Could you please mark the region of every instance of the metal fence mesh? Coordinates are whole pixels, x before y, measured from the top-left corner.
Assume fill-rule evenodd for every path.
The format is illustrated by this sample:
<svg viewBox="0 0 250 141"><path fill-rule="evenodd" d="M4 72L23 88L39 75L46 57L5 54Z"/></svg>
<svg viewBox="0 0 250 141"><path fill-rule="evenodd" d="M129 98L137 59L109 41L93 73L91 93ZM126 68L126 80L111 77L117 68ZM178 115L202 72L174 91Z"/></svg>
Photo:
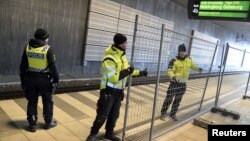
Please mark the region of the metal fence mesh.
<svg viewBox="0 0 250 141"><path fill-rule="evenodd" d="M170 30L165 30L165 39L170 39L171 44L168 46L170 53L166 52L166 54L164 54L169 56L168 60L164 61L167 65L171 60L171 59L178 55L178 46L183 43L187 45L190 42L192 42L191 47L187 49L190 50L190 57L195 64L199 67L204 69L203 73L201 74L194 70L190 71L190 77L186 84L178 84L172 83L170 87L170 82L160 83L160 88L157 103L156 113L155 117L156 121L155 120L154 136L158 136L161 132L165 132L175 125L180 120L188 118L194 113L198 112L204 91L208 73L209 68L211 65L212 59L215 51L216 43L209 42L198 38L193 38L193 37L174 32ZM166 75L167 68L166 66L162 72L161 70L161 77ZM176 114L177 122L175 118L170 118ZM164 110L166 111L165 116L162 115ZM173 100L170 99L173 95ZM164 79L168 79L167 77ZM179 107L177 111L178 105Z"/></svg>
<svg viewBox="0 0 250 141"><path fill-rule="evenodd" d="M238 48L229 47L228 55L226 65L225 71L238 71L243 69L242 66L241 66L244 54L244 50L236 49Z"/></svg>
<svg viewBox="0 0 250 141"><path fill-rule="evenodd" d="M152 27L140 24L138 24L135 43L134 52L134 60L133 64L135 68L140 70L147 69L150 73L150 77L138 78L133 78L133 84L138 86L132 86L130 90L130 97L131 101L129 105L129 108L127 122L127 128L132 130L126 131L126 136L135 139L131 136L150 128L150 124L144 124L149 123L152 116L153 102L155 87L155 81L154 77L156 76L155 73L157 69L158 55L160 42L161 30L157 28ZM145 81L148 84L144 84Z"/></svg>
<svg viewBox="0 0 250 141"><path fill-rule="evenodd" d="M228 44L225 47L225 52L223 56L224 56L221 62L221 66L220 75L218 76L218 80L215 103L215 107L217 107L220 103L220 99L227 93L236 91L239 88L243 88L244 86L247 82L248 74L243 72L244 73L235 73L232 71L243 71L242 64L244 56L244 50L241 50L233 47ZM228 88L230 85L233 89Z"/></svg>
<svg viewBox="0 0 250 141"><path fill-rule="evenodd" d="M249 71L250 69L250 62L249 64L250 56L250 52L246 52L244 58L242 65L243 69Z"/></svg>
<svg viewBox="0 0 250 141"><path fill-rule="evenodd" d="M179 105L179 109L176 115L181 119L187 118L199 110L201 101L203 96L206 85L208 73L213 57L215 51L216 43L211 42L201 39L175 32L171 30L167 29L162 30L156 27L139 24L138 23L135 37L134 56L134 61L132 62L135 68L141 70L147 68L150 76L142 78L140 77L131 79L133 86L130 87L130 102L128 106L128 115L126 121L126 132L125 138L129 140L145 140L149 139L150 129L152 122L152 116L153 112L155 121L154 124L153 138L158 135L159 131L166 131L178 122L173 122L173 119L169 118L168 117L172 106L175 111ZM175 88L175 85L170 86L169 79L166 74L168 67L170 61L178 55L178 46L184 43L187 47L187 51L191 51L190 56L192 61L199 67L203 68L205 70L201 74L196 71L190 71L190 77L187 83L178 83L179 87L179 90ZM176 91L183 94L182 100L180 100L178 96L170 102L167 98L166 102L169 107L164 121L161 117L162 109L165 108L164 101L167 95L166 93L168 89L174 96ZM159 63L160 65L160 83L157 83L157 73ZM158 87L157 99L154 108L154 100L156 91L156 87ZM161 43L161 38L162 40L161 59L159 59L159 54ZM163 32L164 36L161 36ZM191 41L191 47L189 45ZM181 101L179 103L175 101Z"/></svg>

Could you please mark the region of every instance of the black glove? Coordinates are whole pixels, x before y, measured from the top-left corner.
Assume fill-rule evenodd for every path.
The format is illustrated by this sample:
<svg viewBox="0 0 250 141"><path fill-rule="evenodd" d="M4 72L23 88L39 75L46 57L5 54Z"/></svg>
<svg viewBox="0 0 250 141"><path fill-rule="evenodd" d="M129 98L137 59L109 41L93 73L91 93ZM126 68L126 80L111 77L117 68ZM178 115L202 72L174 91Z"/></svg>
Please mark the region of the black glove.
<svg viewBox="0 0 250 141"><path fill-rule="evenodd" d="M125 97L124 90L121 94L121 101L125 100L124 99L124 95Z"/></svg>
<svg viewBox="0 0 250 141"><path fill-rule="evenodd" d="M139 72L139 76L147 76L148 73L147 68L145 69L144 70Z"/></svg>
<svg viewBox="0 0 250 141"><path fill-rule="evenodd" d="M58 83L51 83L50 86L50 93L53 94L54 94L58 85Z"/></svg>
<svg viewBox="0 0 250 141"><path fill-rule="evenodd" d="M176 76L174 76L173 75L172 80L177 83L179 82L176 78Z"/></svg>
<svg viewBox="0 0 250 141"><path fill-rule="evenodd" d="M59 82L59 78L57 77L51 76L50 74L50 83L55 84L57 85Z"/></svg>
<svg viewBox="0 0 250 141"><path fill-rule="evenodd" d="M131 74L132 74L134 70L134 67L128 67L127 69L130 75Z"/></svg>
<svg viewBox="0 0 250 141"><path fill-rule="evenodd" d="M200 73L204 70L202 68L198 68L199 73Z"/></svg>
<svg viewBox="0 0 250 141"><path fill-rule="evenodd" d="M128 67L128 68L121 71L120 72L119 76L119 80L123 79L129 75L133 73L134 69L134 67Z"/></svg>

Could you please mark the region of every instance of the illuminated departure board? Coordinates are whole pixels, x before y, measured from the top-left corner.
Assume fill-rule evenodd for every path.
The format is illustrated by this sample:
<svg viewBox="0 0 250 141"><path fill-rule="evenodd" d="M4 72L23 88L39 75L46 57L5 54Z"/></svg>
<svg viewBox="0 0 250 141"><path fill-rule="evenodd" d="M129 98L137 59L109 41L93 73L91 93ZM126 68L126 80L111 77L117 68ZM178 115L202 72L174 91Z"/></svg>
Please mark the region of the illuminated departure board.
<svg viewBox="0 0 250 141"><path fill-rule="evenodd" d="M250 21L250 0L189 0L188 5L188 15L190 19L197 19L226 20L246 21Z"/></svg>

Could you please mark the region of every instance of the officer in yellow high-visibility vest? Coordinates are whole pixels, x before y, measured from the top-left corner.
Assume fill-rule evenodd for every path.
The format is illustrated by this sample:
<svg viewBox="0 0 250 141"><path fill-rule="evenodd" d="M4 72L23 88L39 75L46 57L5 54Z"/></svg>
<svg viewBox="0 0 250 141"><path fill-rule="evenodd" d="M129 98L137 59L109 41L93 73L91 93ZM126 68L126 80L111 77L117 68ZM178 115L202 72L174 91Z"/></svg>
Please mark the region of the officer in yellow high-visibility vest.
<svg viewBox="0 0 250 141"><path fill-rule="evenodd" d="M54 127L58 124L53 119L53 107L52 92L56 87L59 81L59 77L57 71L55 63L55 55L52 50L50 46L47 44L49 35L47 31L40 28L36 30L34 35L35 39L30 39L29 43L24 49L20 66L20 71L21 85L25 92L25 96L28 102L27 111L27 119L29 123L29 130L32 132L36 132L37 112L37 108L38 98L40 94L42 96L43 106L43 115L45 122L44 128L47 129Z"/></svg>
<svg viewBox="0 0 250 141"><path fill-rule="evenodd" d="M102 71L102 75L100 87L100 97L97 103L97 115L90 132L90 134L87 139L87 141L94 141L97 134L98 134L99 130L104 123L107 118L105 138L109 139L113 141L120 141L121 139L114 134L114 130L119 114L121 103L124 96L124 89L126 84L127 76L131 74L134 76L147 76L147 70L140 71L138 70L134 70L134 68L129 66L128 61L125 55L126 53L127 39L125 35L118 33L113 37L114 44L110 45L105 51L105 55L102 61L101 69Z"/></svg>
<svg viewBox="0 0 250 141"><path fill-rule="evenodd" d="M170 116L173 120L177 121L178 120L176 116L176 114L182 98L186 90L186 81L188 80L190 72L190 69L197 71L201 73L204 70L201 68L197 67L197 66L190 57L187 56L186 52L186 48L184 44L180 44L178 48L178 56L170 61L168 67L167 74L171 80L170 79L170 84L168 89L167 91L167 95L162 106L161 113L161 120L165 120L165 119L167 115L167 111L169 106L172 102L173 101L173 97L175 97L174 100L170 114Z"/></svg>

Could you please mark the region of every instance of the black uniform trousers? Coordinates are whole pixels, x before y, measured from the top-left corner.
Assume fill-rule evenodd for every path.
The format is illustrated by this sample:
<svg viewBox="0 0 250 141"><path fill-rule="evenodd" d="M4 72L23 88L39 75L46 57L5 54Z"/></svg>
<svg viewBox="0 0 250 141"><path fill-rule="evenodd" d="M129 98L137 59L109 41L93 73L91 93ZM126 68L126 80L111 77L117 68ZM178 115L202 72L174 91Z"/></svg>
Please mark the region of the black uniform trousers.
<svg viewBox="0 0 250 141"><path fill-rule="evenodd" d="M174 98L175 96L174 101L172 105L171 113L170 115L171 117L176 115L179 106L183 96L186 90L186 83L180 83L174 82L170 82L170 83L169 87L167 91L167 95L162 106L161 113L161 115L166 115L170 104L171 104L173 100L173 96Z"/></svg>
<svg viewBox="0 0 250 141"><path fill-rule="evenodd" d="M53 104L52 95L50 91L51 90L50 86L51 87L48 77L30 76L28 76L26 94L26 99L28 100L27 111L27 119L30 125L35 125L37 120L37 108L38 98L40 94L42 98L43 108L43 114L45 122L47 123L51 122L53 115Z"/></svg>
<svg viewBox="0 0 250 141"><path fill-rule="evenodd" d="M106 128L106 133L114 133L114 129L116 125L117 119L118 119L120 110L121 102L123 98L124 94L123 95L123 90L110 88L107 89L107 88L100 91L100 96L98 101L97 102L97 115L94 122L92 128L91 126L91 130L90 134L93 135L94 135L98 134L99 130L107 119L106 125L105 130Z"/></svg>

